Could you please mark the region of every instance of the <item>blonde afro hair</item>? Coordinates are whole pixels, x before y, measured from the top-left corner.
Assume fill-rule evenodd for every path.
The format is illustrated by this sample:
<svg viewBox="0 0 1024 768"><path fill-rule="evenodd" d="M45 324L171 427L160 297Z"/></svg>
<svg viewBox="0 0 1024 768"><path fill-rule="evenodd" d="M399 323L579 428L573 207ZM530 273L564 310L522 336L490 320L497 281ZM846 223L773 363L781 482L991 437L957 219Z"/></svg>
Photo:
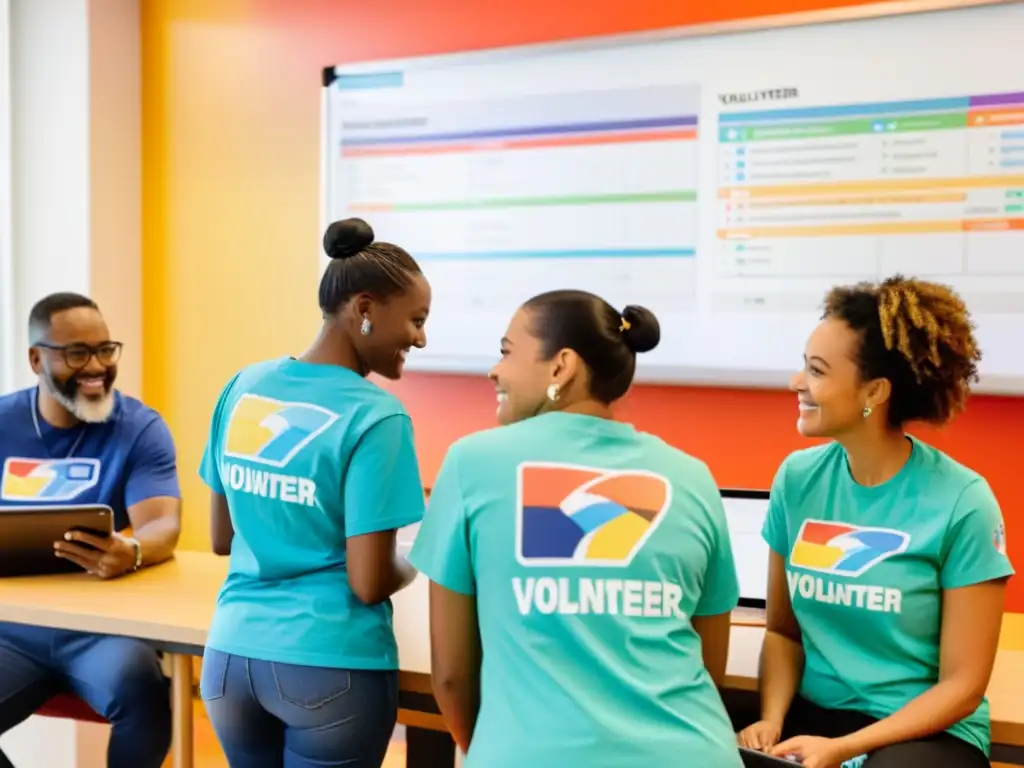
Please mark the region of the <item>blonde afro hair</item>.
<svg viewBox="0 0 1024 768"><path fill-rule="evenodd" d="M861 336L859 366L864 379L886 378L893 388L888 411L890 424L896 428L909 421L922 421L943 425L964 409L973 384L978 378L977 366L981 356L974 333L974 326L963 300L949 286L896 276L877 284L865 283L835 288L826 295L824 317L841 319Z"/></svg>

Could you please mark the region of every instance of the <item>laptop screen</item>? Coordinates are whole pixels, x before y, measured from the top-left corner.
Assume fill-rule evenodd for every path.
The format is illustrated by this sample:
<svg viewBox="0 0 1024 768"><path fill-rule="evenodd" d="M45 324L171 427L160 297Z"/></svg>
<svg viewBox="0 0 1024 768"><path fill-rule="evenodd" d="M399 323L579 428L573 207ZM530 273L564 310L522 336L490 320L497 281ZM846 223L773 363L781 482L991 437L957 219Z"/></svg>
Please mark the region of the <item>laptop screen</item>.
<svg viewBox="0 0 1024 768"><path fill-rule="evenodd" d="M734 554L740 589L740 602L742 606L763 608L766 604L769 549L761 535L767 513L769 498L769 491L722 489L721 493Z"/></svg>

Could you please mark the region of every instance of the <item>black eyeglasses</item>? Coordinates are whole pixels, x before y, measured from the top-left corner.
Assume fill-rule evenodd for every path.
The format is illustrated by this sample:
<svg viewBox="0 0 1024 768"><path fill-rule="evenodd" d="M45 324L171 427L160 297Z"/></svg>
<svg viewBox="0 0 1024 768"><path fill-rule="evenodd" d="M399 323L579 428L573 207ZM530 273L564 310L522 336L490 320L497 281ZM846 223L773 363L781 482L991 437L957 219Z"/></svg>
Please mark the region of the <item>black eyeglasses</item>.
<svg viewBox="0 0 1024 768"><path fill-rule="evenodd" d="M41 343L33 345L37 347L62 353L66 365L73 370L80 370L85 368L93 357L103 366L108 368L113 366L118 362L123 345L121 342L109 341L95 346L79 343L60 346Z"/></svg>

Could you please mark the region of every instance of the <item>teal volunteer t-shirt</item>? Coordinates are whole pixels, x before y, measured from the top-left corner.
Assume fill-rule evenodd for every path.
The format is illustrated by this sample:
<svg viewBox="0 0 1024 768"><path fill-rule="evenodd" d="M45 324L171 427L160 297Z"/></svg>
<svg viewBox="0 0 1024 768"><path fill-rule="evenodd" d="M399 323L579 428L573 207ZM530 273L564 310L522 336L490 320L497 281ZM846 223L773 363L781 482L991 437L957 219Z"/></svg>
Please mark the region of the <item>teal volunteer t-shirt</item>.
<svg viewBox="0 0 1024 768"><path fill-rule="evenodd" d="M700 640L689 617L729 613L738 603L738 585L722 504L712 475L703 463L626 424L581 415L552 413L462 439L449 449L409 559L432 581L454 591L475 596L483 649L482 702L466 768L631 768L644 765L677 765L684 754L689 765L738 768L741 764L733 731L718 693L703 664Z"/></svg>
<svg viewBox="0 0 1024 768"><path fill-rule="evenodd" d="M1009 576L1014 572L1006 555L1004 521L990 487L981 476L932 447L913 438L911 458L896 476L880 486L866 487L854 483L842 447L835 443L800 451L789 456L776 475L763 535L771 549L786 558L789 593L802 633L806 662L800 692L804 698L826 708L857 710L878 718L889 716L938 682L942 590L959 588ZM984 701L974 713L950 729L951 733L988 753L990 741L988 702Z"/></svg>
<svg viewBox="0 0 1024 768"><path fill-rule="evenodd" d="M234 529L229 574L221 589L207 645L215 650L261 660L319 667L394 670L398 664L390 601L367 607L350 590L346 568L346 538L410 525L422 519L424 503L410 420L396 398L352 371L335 366L309 364L289 358L262 363L244 369L228 384L216 406L200 474L213 491L226 495Z"/></svg>

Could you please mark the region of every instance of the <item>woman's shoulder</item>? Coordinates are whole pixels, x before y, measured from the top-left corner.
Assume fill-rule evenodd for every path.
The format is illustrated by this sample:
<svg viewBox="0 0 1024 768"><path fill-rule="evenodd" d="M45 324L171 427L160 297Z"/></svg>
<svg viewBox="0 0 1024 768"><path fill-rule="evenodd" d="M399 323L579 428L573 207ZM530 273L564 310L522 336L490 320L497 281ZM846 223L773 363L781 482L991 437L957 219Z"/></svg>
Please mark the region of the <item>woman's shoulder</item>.
<svg viewBox="0 0 1024 768"><path fill-rule="evenodd" d="M683 480L704 479L713 481L713 476L708 464L703 460L651 433L637 432L636 437L637 446L642 457L642 463L649 468Z"/></svg>
<svg viewBox="0 0 1024 768"><path fill-rule="evenodd" d="M979 472L961 463L945 452L916 438L912 438L915 452L919 483L943 498L959 498L961 493L970 488L974 494L992 494L987 482Z"/></svg>
<svg viewBox="0 0 1024 768"><path fill-rule="evenodd" d="M248 364L237 370L225 384L220 397L225 400L232 397L239 397L246 394L251 394L253 390L264 384L280 369L283 361L279 358L255 362Z"/></svg>
<svg viewBox="0 0 1024 768"><path fill-rule="evenodd" d="M523 440L530 440L530 431L521 427L526 422L518 422L514 424L483 429L464 436L453 442L449 449L450 454L468 457L478 457L482 459L492 459L497 456L517 454Z"/></svg>
<svg viewBox="0 0 1024 768"><path fill-rule="evenodd" d="M978 472L963 464L945 452L915 437L911 437L915 450L918 455L918 466L929 473L940 474L964 482L971 482L982 477Z"/></svg>
<svg viewBox="0 0 1024 768"><path fill-rule="evenodd" d="M824 468L829 467L842 459L843 452L841 446L833 441L794 451L787 455L780 466L779 475L786 478L790 477L803 478L816 474Z"/></svg>

